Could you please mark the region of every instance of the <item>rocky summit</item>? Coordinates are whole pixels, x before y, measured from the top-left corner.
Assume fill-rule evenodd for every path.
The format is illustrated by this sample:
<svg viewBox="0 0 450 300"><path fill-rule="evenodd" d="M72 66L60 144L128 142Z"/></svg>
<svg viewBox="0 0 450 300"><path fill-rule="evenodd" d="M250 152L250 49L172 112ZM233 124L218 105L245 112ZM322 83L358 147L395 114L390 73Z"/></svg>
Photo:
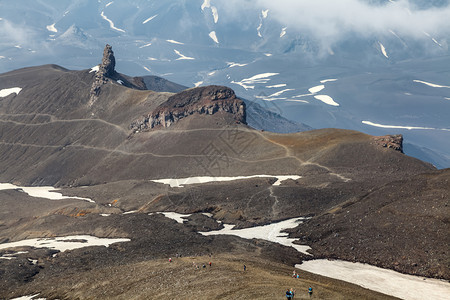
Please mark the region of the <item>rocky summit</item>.
<svg viewBox="0 0 450 300"><path fill-rule="evenodd" d="M132 78L115 71L112 47L106 46L101 65L97 68L73 71L54 65L30 67L0 74L0 189L0 299L8 299L29 295L50 299L155 299L169 297L184 299L275 299L284 297L287 286L296 289L300 299L307 297L308 286L312 286L317 299L397 299L384 290L379 291L294 268L305 261L323 258L365 263L403 273L446 280L450 279L448 264L450 179L450 169L438 170L429 164L402 153L403 138L398 135L376 137L356 131L330 128L282 134L253 128L252 123L258 123L256 110L237 97L232 89L222 86L209 86L180 90L181 86L158 78ZM258 108L265 124L282 119L275 114ZM299 278L292 278L293 270L299 274Z"/></svg>
<svg viewBox="0 0 450 300"><path fill-rule="evenodd" d="M167 101L163 103L153 111L142 119L131 124L131 128L135 131L142 130L159 126L168 127L182 119L195 114L201 114L212 115L218 113L227 113L232 115L236 122L246 124L246 118L245 103L241 100L237 99L234 91L227 87L215 86L209 86L189 89L169 97Z"/></svg>

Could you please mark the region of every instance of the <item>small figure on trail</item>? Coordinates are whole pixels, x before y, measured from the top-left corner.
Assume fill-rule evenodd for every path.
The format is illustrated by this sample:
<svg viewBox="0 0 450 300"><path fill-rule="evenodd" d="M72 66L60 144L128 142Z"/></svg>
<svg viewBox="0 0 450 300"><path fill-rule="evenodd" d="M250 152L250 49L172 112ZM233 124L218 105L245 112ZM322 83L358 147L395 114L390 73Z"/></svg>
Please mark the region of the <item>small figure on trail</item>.
<svg viewBox="0 0 450 300"><path fill-rule="evenodd" d="M246 271L246 267L245 263L243 267L244 271Z"/></svg>
<svg viewBox="0 0 450 300"><path fill-rule="evenodd" d="M310 299L312 297L313 291L312 287L309 287L308 291Z"/></svg>
<svg viewBox="0 0 450 300"><path fill-rule="evenodd" d="M295 291L292 287L290 290L292 297L293 300L295 296Z"/></svg>
<svg viewBox="0 0 450 300"><path fill-rule="evenodd" d="M299 277L300 277L298 273L297 272L296 278L299 279Z"/></svg>
<svg viewBox="0 0 450 300"><path fill-rule="evenodd" d="M206 268L206 265L204 263L202 267L205 268Z"/></svg>
<svg viewBox="0 0 450 300"><path fill-rule="evenodd" d="M295 278L296 276L296 272L294 268L292 277Z"/></svg>
<svg viewBox="0 0 450 300"><path fill-rule="evenodd" d="M212 265L212 263L210 261L209 264L210 268Z"/></svg>
<svg viewBox="0 0 450 300"><path fill-rule="evenodd" d="M169 262L172 262L172 258L169 258Z"/></svg>
<svg viewBox="0 0 450 300"><path fill-rule="evenodd" d="M287 289L286 294L286 298L289 300L293 299L293 295L291 291L292 290Z"/></svg>

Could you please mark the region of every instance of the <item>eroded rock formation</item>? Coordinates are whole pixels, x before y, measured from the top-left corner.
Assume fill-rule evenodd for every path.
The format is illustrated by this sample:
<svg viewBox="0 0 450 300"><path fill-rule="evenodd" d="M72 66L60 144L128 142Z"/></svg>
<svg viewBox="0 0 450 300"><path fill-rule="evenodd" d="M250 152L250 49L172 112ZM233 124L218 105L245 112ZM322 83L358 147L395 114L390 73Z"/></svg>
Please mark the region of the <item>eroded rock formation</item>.
<svg viewBox="0 0 450 300"><path fill-rule="evenodd" d="M114 53L111 46L108 44L104 47L102 62L99 66L99 70L96 72L95 79L91 87L90 94L89 107L94 103L100 92L102 86L107 82L107 77L116 77L115 64L115 60Z"/></svg>
<svg viewBox="0 0 450 300"><path fill-rule="evenodd" d="M186 90L172 96L164 103L143 118L132 123L130 127L135 132L160 126L163 127L168 127L184 118L194 114L203 114L212 115L216 113L223 112L230 113L236 122L246 124L246 116L245 103L241 100L237 98L233 90L227 87L221 86L208 86L196 88Z"/></svg>

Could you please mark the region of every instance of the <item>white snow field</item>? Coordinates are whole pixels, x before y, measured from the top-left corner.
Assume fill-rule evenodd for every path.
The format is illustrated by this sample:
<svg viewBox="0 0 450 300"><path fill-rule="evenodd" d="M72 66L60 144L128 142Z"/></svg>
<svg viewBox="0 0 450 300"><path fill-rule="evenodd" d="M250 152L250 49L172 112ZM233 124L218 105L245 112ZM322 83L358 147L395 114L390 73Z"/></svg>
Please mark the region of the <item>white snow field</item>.
<svg viewBox="0 0 450 300"><path fill-rule="evenodd" d="M295 266L296 268L313 273L359 285L365 288L407 300L421 300L425 299L442 300L446 300L450 299L450 284L444 281L416 276L402 274L394 271L380 268L366 264L357 263L335 260L327 260L322 259L318 260L313 260L304 262Z"/></svg>
<svg viewBox="0 0 450 300"><path fill-rule="evenodd" d="M14 88L2 89L0 91L0 97L5 97L11 94L16 93L16 95L20 94L18 93L23 89L19 87L12 87Z"/></svg>
<svg viewBox="0 0 450 300"><path fill-rule="evenodd" d="M90 73L94 72L98 72L99 70L99 65L95 65L97 66L92 67L89 72Z"/></svg>
<svg viewBox="0 0 450 300"><path fill-rule="evenodd" d="M419 80L412 80L417 83L421 83L431 87L442 88L450 88L450 86L447 86L439 85L427 82Z"/></svg>
<svg viewBox="0 0 450 300"><path fill-rule="evenodd" d="M312 94L314 94L319 92L325 88L325 86L323 85L320 85L313 87L307 90Z"/></svg>
<svg viewBox="0 0 450 300"><path fill-rule="evenodd" d="M18 186L8 183L0 183L0 191L5 190L18 189L26 193L32 197L45 198L51 200L74 199L82 200L94 203L96 202L88 198L77 197L73 196L63 196L61 193L55 192L59 190L50 186L30 187L26 187Z"/></svg>
<svg viewBox="0 0 450 300"><path fill-rule="evenodd" d="M362 123L371 126L383 128L398 129L417 130L435 130L450 131L450 129L444 128L437 128L425 127L405 126L391 125L387 125L379 124L368 121L362 121Z"/></svg>
<svg viewBox="0 0 450 300"><path fill-rule="evenodd" d="M198 184L212 182L228 181L249 179L252 178L277 178L277 181L272 185L276 186L281 185L281 182L289 179L296 180L301 178L301 176L295 175L254 175L250 176L225 177L220 177L202 176L185 178L173 179L166 179L150 180L153 182L166 184L171 186L169 187L182 187L189 184Z"/></svg>
<svg viewBox="0 0 450 300"><path fill-rule="evenodd" d="M51 32L57 33L58 31L55 26L55 23L54 23L50 25L48 25L47 24L46 29Z"/></svg>
<svg viewBox="0 0 450 300"><path fill-rule="evenodd" d="M152 20L159 15L157 14L155 15L151 17L150 17L141 23L144 24L145 24Z"/></svg>
<svg viewBox="0 0 450 300"><path fill-rule="evenodd" d="M184 56L186 55L181 54L178 50L174 50L175 53L180 56L180 57L175 60L194 60L195 58Z"/></svg>
<svg viewBox="0 0 450 300"><path fill-rule="evenodd" d="M314 98L323 102L326 104L333 106L340 106L339 103L335 102L333 98L327 95L315 95Z"/></svg>
<svg viewBox="0 0 450 300"><path fill-rule="evenodd" d="M104 13L102 10L101 14L102 18L108 22L110 26L111 29L121 32L125 33L125 30L115 27L114 23L104 15Z"/></svg>
<svg viewBox="0 0 450 300"><path fill-rule="evenodd" d="M177 40L168 39L170 40L165 40L168 42L174 44L184 45L184 43L176 41Z"/></svg>
<svg viewBox="0 0 450 300"><path fill-rule="evenodd" d="M324 83L337 81L339 79L323 79L325 80L321 80L320 83Z"/></svg>
<svg viewBox="0 0 450 300"><path fill-rule="evenodd" d="M387 55L386 49L382 43L380 41L379 43L380 49L383 55L387 58L389 58L388 53Z"/></svg>
<svg viewBox="0 0 450 300"><path fill-rule="evenodd" d="M22 296L17 298L13 298L10 300L46 300L46 298L35 298L40 294L34 294L36 295L32 295Z"/></svg>
<svg viewBox="0 0 450 300"><path fill-rule="evenodd" d="M93 246L102 246L109 247L110 244L121 242L127 242L132 240L125 238L118 238L114 239L106 238L99 238L94 236L86 235L76 235L72 236L59 237L47 238L38 238L30 239L14 242L4 243L0 244L0 249L5 249L9 248L22 247L47 248L58 250L62 252L70 250Z"/></svg>
<svg viewBox="0 0 450 300"><path fill-rule="evenodd" d="M209 34L209 36L215 43L219 44L218 37L217 39L216 33L215 31L211 31Z"/></svg>
<svg viewBox="0 0 450 300"><path fill-rule="evenodd" d="M261 73L263 74L258 74L253 76L249 78L242 79L242 80L238 82L232 81L230 82L235 84L240 85L246 90L255 88L255 85L251 85L254 84L264 84L270 81L270 77L277 75L279 75L279 73Z"/></svg>
<svg viewBox="0 0 450 300"><path fill-rule="evenodd" d="M223 224L225 228L216 231L202 232L198 232L205 236L214 235L232 235L247 239L261 239L269 241L280 244L286 246L290 246L294 248L298 251L305 254L310 255L306 250L312 249L308 246L295 244L293 242L295 239L288 238L288 234L282 232L283 230L296 227L307 218L300 217L283 221L262 226L258 226L250 228L232 230L236 226L234 225Z"/></svg>

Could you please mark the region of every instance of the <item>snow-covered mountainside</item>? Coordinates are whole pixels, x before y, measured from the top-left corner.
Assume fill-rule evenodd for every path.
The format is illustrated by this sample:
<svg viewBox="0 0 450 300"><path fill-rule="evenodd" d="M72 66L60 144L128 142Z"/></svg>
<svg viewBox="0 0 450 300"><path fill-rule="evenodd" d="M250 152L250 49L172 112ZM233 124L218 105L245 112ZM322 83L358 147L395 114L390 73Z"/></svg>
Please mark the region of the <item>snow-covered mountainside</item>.
<svg viewBox="0 0 450 300"><path fill-rule="evenodd" d="M326 0L309 1L269 0L246 1L192 0L160 1L130 0L113 1L107 0L92 1L78 0L53 1L49 0L33 1L0 1L0 73L23 67L48 63L57 64L70 69L85 69L98 64L98 54L107 42L111 44L120 58L117 62L118 71L134 76L156 75L189 87L214 84L232 87L238 96L254 101L286 118L318 128L334 127L359 130L374 135L401 133L405 138L405 152L432 163L438 167L450 167L450 54L449 50L450 24L450 5L448 0L363 0L349 0L345 6ZM0 90L15 88L0 82Z"/></svg>

